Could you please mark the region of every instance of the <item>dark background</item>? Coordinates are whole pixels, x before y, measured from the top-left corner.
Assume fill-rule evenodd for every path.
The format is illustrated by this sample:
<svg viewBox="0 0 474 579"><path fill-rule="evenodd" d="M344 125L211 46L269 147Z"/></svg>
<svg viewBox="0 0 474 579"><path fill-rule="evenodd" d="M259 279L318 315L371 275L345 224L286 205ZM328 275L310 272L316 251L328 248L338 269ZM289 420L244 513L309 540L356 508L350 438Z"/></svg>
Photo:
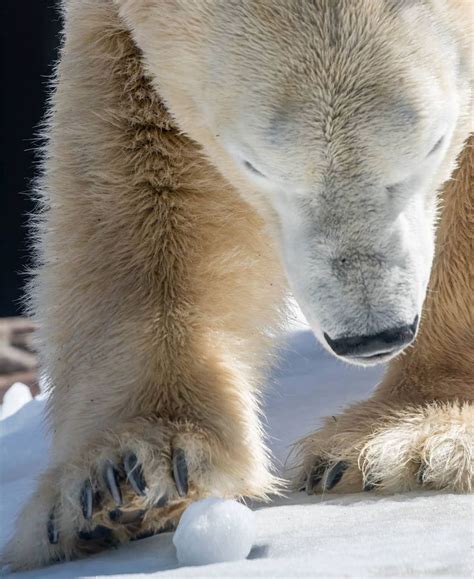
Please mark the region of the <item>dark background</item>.
<svg viewBox="0 0 474 579"><path fill-rule="evenodd" d="M39 123L43 117L48 83L57 54L59 42L60 18L57 6L58 0L0 0L0 145L1 149L0 176L0 317L22 314L20 301L25 280L24 272L29 262L30 249L27 234L27 215L33 207L29 194L31 190L31 179L36 175L34 144L33 140Z"/></svg>

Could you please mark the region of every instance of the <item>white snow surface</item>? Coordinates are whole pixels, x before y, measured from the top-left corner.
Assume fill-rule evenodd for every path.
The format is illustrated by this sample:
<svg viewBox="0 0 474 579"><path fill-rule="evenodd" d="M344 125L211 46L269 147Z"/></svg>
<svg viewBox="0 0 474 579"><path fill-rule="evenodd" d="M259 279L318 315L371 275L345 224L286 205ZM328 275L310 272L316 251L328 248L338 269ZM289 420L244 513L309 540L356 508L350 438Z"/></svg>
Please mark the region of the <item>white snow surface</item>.
<svg viewBox="0 0 474 579"><path fill-rule="evenodd" d="M2 402L0 416L2 420L14 414L24 405L32 400L32 395L29 387L16 381L8 390L5 394Z"/></svg>
<svg viewBox="0 0 474 579"><path fill-rule="evenodd" d="M234 500L228 500L217 497L209 497L190 504L182 515L173 538L178 562L182 566L202 565L220 562L235 561L246 559L250 553L255 541L256 532L255 513L247 506Z"/></svg>
<svg viewBox="0 0 474 579"><path fill-rule="evenodd" d="M249 559L201 566L179 566L171 533L163 533L83 560L60 564L26 573L14 574L15 579L100 579L247 577L375 578L426 577L473 577L473 496L424 492L381 497L370 493L347 495L307 496L303 493L296 493L264 505L254 505L257 533ZM318 426L325 415L333 415L349 402L367 397L380 377L380 369L365 370L342 364L321 350L308 330L301 325L290 332L289 340L282 353L280 366L269 380L266 401L266 414L270 445L278 461L284 462L293 441ZM15 515L34 488L36 475L47 465L49 443L42 419L44 399L30 400L23 389L16 386L7 399L5 416L0 423L0 550L12 533Z"/></svg>

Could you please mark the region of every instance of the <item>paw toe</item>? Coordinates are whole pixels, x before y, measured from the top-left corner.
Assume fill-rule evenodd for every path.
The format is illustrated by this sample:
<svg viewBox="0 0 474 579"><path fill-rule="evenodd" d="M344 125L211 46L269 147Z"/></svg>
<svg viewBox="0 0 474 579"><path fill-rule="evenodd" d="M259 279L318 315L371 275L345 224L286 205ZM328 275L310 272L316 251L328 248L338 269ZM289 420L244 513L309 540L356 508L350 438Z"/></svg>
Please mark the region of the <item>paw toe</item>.
<svg viewBox="0 0 474 579"><path fill-rule="evenodd" d="M78 534L79 539L82 541L94 543L94 548L108 548L117 547L120 542L111 529L102 525L99 525L89 531L80 531Z"/></svg>
<svg viewBox="0 0 474 579"><path fill-rule="evenodd" d="M109 512L108 515L111 521L117 523L124 525L137 524L142 522L146 512L146 510L142 509L138 509L127 511L118 508Z"/></svg>

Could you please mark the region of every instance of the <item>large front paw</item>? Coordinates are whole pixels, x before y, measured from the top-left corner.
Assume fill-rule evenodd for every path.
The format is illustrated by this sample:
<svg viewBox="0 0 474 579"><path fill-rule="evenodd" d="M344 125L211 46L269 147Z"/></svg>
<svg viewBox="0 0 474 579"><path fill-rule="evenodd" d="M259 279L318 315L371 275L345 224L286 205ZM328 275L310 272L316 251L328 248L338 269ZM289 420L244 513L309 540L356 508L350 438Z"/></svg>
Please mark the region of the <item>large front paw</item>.
<svg viewBox="0 0 474 579"><path fill-rule="evenodd" d="M294 484L310 493L329 491L346 492L370 491L403 492L421 488L462 492L471 492L474 487L474 405L467 403L434 403L417 406L398 407L373 401L369 401L354 406L341 415L327 419L326 426L298 442L299 470Z"/></svg>
<svg viewBox="0 0 474 579"><path fill-rule="evenodd" d="M115 546L128 540L150 535L175 526L182 512L189 502L211 494L223 496L257 495L272 478L266 471L252 470L252 460L236 461L218 436L212 431L188 422L182 423L151 419L138 419L117 429L101 432L100 439L68 462L52 467L43 476L38 489L21 515L16 533L6 550L4 559L16 569L30 568L81 556Z"/></svg>

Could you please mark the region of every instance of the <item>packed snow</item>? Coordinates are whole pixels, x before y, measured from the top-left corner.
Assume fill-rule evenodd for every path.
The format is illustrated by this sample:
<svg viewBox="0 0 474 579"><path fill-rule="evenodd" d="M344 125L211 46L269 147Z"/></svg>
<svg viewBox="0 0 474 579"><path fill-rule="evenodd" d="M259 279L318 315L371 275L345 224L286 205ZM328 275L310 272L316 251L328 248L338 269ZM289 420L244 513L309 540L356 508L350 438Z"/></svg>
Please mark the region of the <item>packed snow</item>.
<svg viewBox="0 0 474 579"><path fill-rule="evenodd" d="M232 500L227 500L216 497L210 497L191 504L185 511L182 516L173 538L173 542L176 548L177 559L180 565L202 565L230 561L237 561L247 558L253 545L256 533L255 513L245 505Z"/></svg>
<svg viewBox="0 0 474 579"><path fill-rule="evenodd" d="M32 395L29 387L24 384L17 382L12 385L5 394L2 402L0 416L2 420L14 414L24 405L32 400Z"/></svg>
<svg viewBox="0 0 474 579"><path fill-rule="evenodd" d="M131 579L146 578L271 577L352 578L375 577L469 578L473 576L473 501L472 496L424 492L392 496L378 496L372 493L348 495L307 496L303 493L296 493L267 504L252 505L255 519L256 534L248 559L195 566L190 563L205 563L204 559L187 559L177 555L172 533L163 533L89 558L16 575L14 579ZM343 365L320 349L310 332L301 325L292 329L278 369L269 380L266 401L266 416L270 445L281 468L289 452L291 443L320 424L321 417L334 414L350 401L367 397L380 376L380 369L364 369ZM36 475L46 466L48 458L48 439L42 419L44 400L31 398L24 388L15 385L5 399L0 428L0 550L12 532L15 515L34 488ZM212 505L207 512L199 504L194 523L207 519L214 526L207 536L210 542L218 538L212 535L223 533L224 521L213 521ZM198 530L185 524L175 542L179 543ZM187 557L192 556L191 546L184 545Z"/></svg>

